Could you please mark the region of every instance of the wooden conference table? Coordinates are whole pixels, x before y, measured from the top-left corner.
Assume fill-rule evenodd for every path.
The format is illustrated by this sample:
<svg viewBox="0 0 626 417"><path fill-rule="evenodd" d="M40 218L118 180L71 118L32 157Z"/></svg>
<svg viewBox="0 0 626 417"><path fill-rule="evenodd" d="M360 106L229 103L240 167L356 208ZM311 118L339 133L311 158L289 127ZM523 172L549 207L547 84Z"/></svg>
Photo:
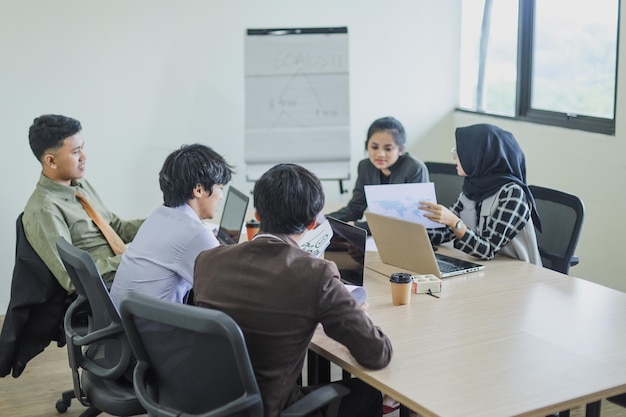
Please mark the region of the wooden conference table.
<svg viewBox="0 0 626 417"><path fill-rule="evenodd" d="M312 351L396 399L405 407L426 416L465 417L541 416L587 404L626 391L626 294L600 285L504 257L485 262L485 269L474 273L444 279L440 299L424 294L412 294L410 305L392 306L388 277L390 273L403 270L382 263L375 251L366 254L365 287L368 293L368 315L390 338L395 351L389 367L375 371L362 368L342 345L327 337L320 328L309 346ZM461 258L470 258L455 249L444 247L439 251ZM596 409L587 407L588 414L598 413Z"/></svg>

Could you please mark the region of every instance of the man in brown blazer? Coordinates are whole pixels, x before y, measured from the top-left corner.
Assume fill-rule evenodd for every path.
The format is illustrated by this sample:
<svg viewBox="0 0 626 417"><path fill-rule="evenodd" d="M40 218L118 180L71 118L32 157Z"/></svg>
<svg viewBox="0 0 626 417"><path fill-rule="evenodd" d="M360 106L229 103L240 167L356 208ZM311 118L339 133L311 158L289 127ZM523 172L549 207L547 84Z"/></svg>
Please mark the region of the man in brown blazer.
<svg viewBox="0 0 626 417"><path fill-rule="evenodd" d="M196 305L224 311L236 321L243 331L258 384L263 398L265 417L275 417L285 408L303 396L305 391L297 383L312 335L320 322L323 326L327 335L345 345L357 361L364 367L378 369L385 367L391 361L392 349L389 339L373 323L340 281L337 266L332 262L317 258L300 249L298 243L309 228L314 227L316 217L324 207L324 194L320 181L314 174L299 166L291 164L280 164L267 171L254 185L254 199L256 214L260 223L260 230L252 241L203 251L196 260L194 276L194 292ZM382 400L380 392L357 379L342 381L352 392L342 399L339 415L343 417L373 417L382 415Z"/></svg>

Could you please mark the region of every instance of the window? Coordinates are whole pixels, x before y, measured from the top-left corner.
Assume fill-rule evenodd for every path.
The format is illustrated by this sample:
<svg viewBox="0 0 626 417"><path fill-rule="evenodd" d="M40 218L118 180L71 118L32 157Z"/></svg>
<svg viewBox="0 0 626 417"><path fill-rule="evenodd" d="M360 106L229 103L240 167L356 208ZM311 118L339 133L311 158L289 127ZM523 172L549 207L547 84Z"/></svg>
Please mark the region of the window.
<svg viewBox="0 0 626 417"><path fill-rule="evenodd" d="M580 0L507 0L503 1L483 0L462 0L462 21L460 89L459 109L516 118L527 121L609 134L615 133L615 110L619 0L597 0L592 3Z"/></svg>

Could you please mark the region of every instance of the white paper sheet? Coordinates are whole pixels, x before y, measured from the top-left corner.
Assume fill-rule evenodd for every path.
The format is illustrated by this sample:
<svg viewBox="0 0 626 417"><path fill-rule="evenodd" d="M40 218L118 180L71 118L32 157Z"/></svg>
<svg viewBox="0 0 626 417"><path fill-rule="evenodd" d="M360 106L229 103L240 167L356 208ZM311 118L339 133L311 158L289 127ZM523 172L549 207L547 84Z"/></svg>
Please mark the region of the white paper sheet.
<svg viewBox="0 0 626 417"><path fill-rule="evenodd" d="M419 201L424 201L436 203L436 197L434 183L430 182L428 183L388 184L380 185L370 185L364 187L368 206L368 210L374 213L403 219L409 221L422 224L428 228L441 228L446 226L430 220L423 216L423 212L418 209Z"/></svg>
<svg viewBox="0 0 626 417"><path fill-rule="evenodd" d="M359 305L363 304L367 299L367 293L364 287L351 285L347 284L344 284L350 293L355 299Z"/></svg>
<svg viewBox="0 0 626 417"><path fill-rule="evenodd" d="M326 248L327 248L333 235L332 228L329 221L324 218L322 222L313 229L308 231L303 237L300 242L300 248L312 254L317 257L322 257Z"/></svg>

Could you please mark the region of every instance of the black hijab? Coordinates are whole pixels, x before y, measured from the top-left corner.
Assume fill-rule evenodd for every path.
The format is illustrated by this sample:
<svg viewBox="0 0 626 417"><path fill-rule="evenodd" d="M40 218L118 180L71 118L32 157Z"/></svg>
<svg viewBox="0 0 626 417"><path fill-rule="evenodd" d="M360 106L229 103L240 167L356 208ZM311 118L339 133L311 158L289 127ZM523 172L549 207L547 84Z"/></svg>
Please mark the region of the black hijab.
<svg viewBox="0 0 626 417"><path fill-rule="evenodd" d="M534 225L541 231L541 224L533 196L526 183L526 175L525 156L516 139L511 133L491 124L477 124L472 126L457 128L455 134L457 155L466 174L462 189L464 194L470 199L479 203L496 192L507 183L513 182L517 184L524 190L528 202L531 207L531 214Z"/></svg>

